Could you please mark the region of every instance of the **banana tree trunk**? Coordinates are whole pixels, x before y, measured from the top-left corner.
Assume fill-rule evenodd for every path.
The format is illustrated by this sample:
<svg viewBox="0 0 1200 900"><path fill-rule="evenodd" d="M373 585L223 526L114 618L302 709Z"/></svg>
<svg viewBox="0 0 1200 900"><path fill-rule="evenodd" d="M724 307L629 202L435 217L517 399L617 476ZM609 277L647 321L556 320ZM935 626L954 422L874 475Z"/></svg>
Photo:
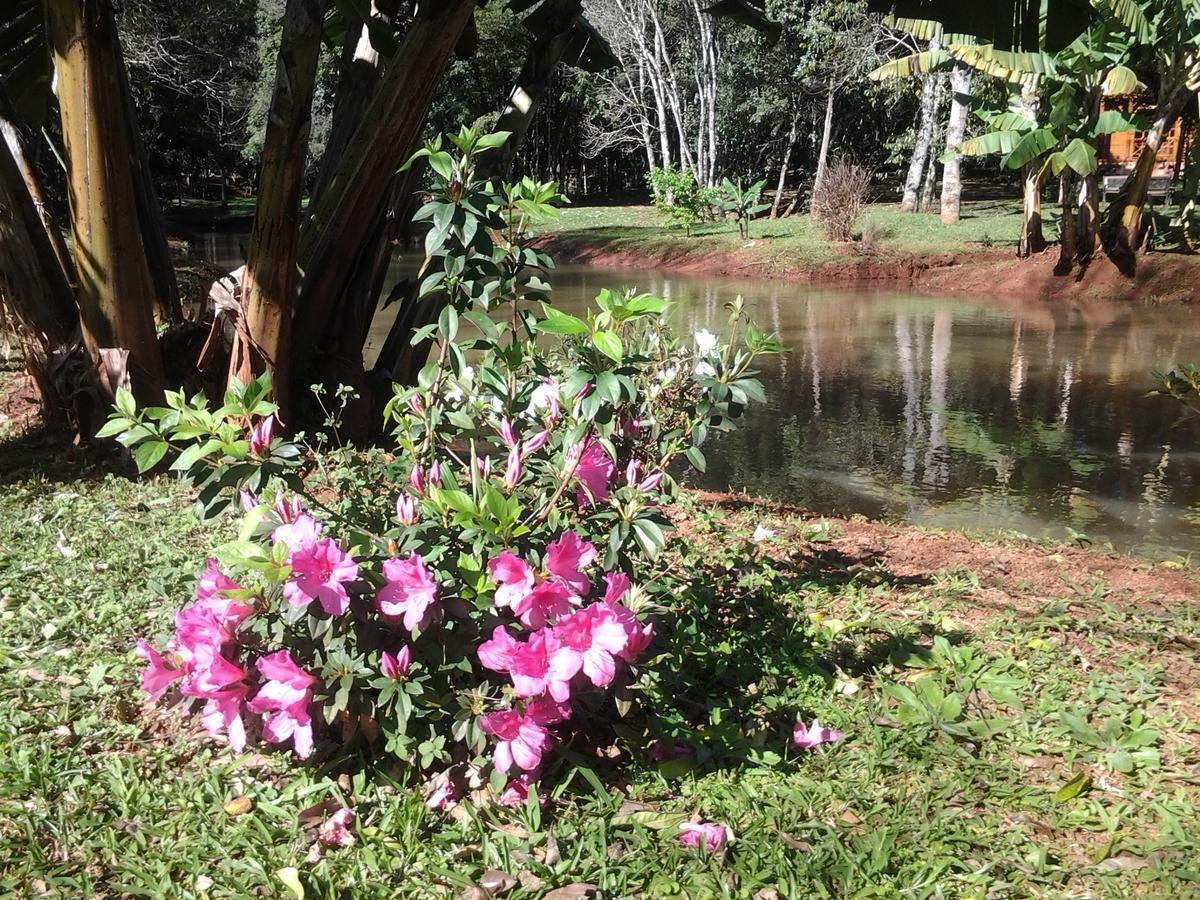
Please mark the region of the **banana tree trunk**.
<svg viewBox="0 0 1200 900"><path fill-rule="evenodd" d="M294 329L297 371L301 371L323 345L329 345L331 316L353 273L358 251L376 224L378 211L388 201L388 184L411 152L450 56L472 18L476 0L447 0L438 4L424 4L406 32L395 62L390 66L343 155L329 187L311 210L312 222L303 235L300 258L304 276L297 301Z"/></svg>
<svg viewBox="0 0 1200 900"><path fill-rule="evenodd" d="M361 122L365 110L379 83L384 61L371 40L367 23L357 23L358 27L347 29L347 37L342 53L342 74L338 83L330 133L323 153L316 183L312 189L310 202L315 202L327 188L336 170L345 149ZM398 4L397 0L375 0L370 5L371 16L389 24L394 20Z"/></svg>
<svg viewBox="0 0 1200 900"><path fill-rule="evenodd" d="M1077 225L1074 207L1073 177L1068 170L1064 175L1061 193L1060 253L1054 272L1059 275L1067 275L1074 265L1077 254Z"/></svg>
<svg viewBox="0 0 1200 900"><path fill-rule="evenodd" d="M126 69L122 60L117 67L126 114L133 168L132 175L138 219L144 251L154 285L155 311L158 320L165 324L176 324L182 322L183 316L175 270L168 243L164 216L138 123Z"/></svg>
<svg viewBox="0 0 1200 900"><path fill-rule="evenodd" d="M164 385L163 365L154 327L155 285L146 257L133 173L135 163L120 67L122 63L114 20L108 0L46 0L48 31L55 64L57 88L64 141L78 283L76 293L86 348L101 369L102 383L110 393L126 382L143 401L158 402Z"/></svg>
<svg viewBox="0 0 1200 900"><path fill-rule="evenodd" d="M1127 178L1118 195L1109 206L1105 222L1101 229L1101 237L1106 253L1123 273L1131 276L1136 270L1136 250L1139 243L1142 215L1158 152L1163 140L1178 118L1190 93L1183 85L1164 86L1151 128L1146 134L1145 142L1136 162L1133 173Z"/></svg>
<svg viewBox="0 0 1200 900"><path fill-rule="evenodd" d="M230 362L230 376L245 383L263 372L270 372L283 419L287 417L291 325L297 282L297 249L312 101L321 39L324 10L324 0L288 0L284 15L273 96L267 122L254 220L248 247L242 290L245 327L237 330Z"/></svg>
<svg viewBox="0 0 1200 900"><path fill-rule="evenodd" d="M1083 177L1081 184L1077 219L1076 258L1084 266L1092 259L1099 244L1099 234L1100 222L1098 180L1094 173Z"/></svg>
<svg viewBox="0 0 1200 900"><path fill-rule="evenodd" d="M572 29L576 26L582 14L582 3L578 0L550 0L539 8L538 15L545 32L531 43L524 64L494 130L511 132L505 144L486 154L479 162L479 172L485 177L507 177L514 159L522 144L546 90L549 86L566 50Z"/></svg>
<svg viewBox="0 0 1200 900"><path fill-rule="evenodd" d="M945 140L946 151L957 151L964 137L968 110L966 105L961 98L969 94L971 83L970 70L964 64L956 62L950 74L951 104ZM950 224L957 222L960 217L962 184L960 158L956 155L944 162L942 173L942 187L940 205L940 217L942 222Z"/></svg>
<svg viewBox="0 0 1200 900"><path fill-rule="evenodd" d="M1041 210L1041 193L1047 170L1035 162L1026 165L1024 169L1024 202L1022 230L1019 241L1018 254L1023 258L1045 250L1046 242L1044 237Z"/></svg>
<svg viewBox="0 0 1200 900"><path fill-rule="evenodd" d="M917 212L919 199L925 167L933 137L937 80L937 76L927 73L924 78L914 147L905 181L900 209L904 212ZM933 50L940 46L938 42L930 40L928 49Z"/></svg>

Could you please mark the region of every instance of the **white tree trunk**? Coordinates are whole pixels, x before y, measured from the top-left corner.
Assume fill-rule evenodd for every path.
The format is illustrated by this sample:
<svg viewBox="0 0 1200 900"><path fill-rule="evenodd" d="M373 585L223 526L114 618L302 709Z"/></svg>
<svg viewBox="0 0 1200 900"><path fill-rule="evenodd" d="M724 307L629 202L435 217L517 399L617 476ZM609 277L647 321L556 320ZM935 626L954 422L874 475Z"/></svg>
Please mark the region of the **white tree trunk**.
<svg viewBox="0 0 1200 900"><path fill-rule="evenodd" d="M919 194L933 136L937 79L935 75L926 75L922 91L916 137L913 151L905 182L900 211L913 212L918 210ZM940 43L932 39L929 43L929 50L937 49Z"/></svg>
<svg viewBox="0 0 1200 900"><path fill-rule="evenodd" d="M956 151L961 144L965 133L967 118L967 106L960 98L970 92L971 82L970 70L961 63L956 63L951 71L950 82L952 96L945 141L946 151ZM957 155L943 165L940 217L945 224L959 221L961 202L961 183L960 160Z"/></svg>
<svg viewBox="0 0 1200 900"><path fill-rule="evenodd" d="M810 214L815 204L815 200L824 181L828 164L828 156L830 147L833 117L835 93L831 84L828 92L824 118L822 137L810 203Z"/></svg>
<svg viewBox="0 0 1200 900"><path fill-rule="evenodd" d="M776 190L770 214L771 219L778 218L790 160L798 137L798 117L793 113L790 128L781 160Z"/></svg>

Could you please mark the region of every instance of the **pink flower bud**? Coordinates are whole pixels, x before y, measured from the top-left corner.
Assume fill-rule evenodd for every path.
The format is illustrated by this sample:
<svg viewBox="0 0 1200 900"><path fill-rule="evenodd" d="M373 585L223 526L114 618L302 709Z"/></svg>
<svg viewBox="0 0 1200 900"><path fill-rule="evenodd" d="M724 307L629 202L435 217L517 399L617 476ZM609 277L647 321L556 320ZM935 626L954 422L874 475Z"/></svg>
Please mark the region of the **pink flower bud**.
<svg viewBox="0 0 1200 900"><path fill-rule="evenodd" d="M487 456L476 458L476 467L480 475L485 479L490 476L491 468L491 458Z"/></svg>
<svg viewBox="0 0 1200 900"><path fill-rule="evenodd" d="M518 442L513 430L512 423L508 418L504 418L501 423L500 432L502 439L507 447L512 448L516 446Z"/></svg>
<svg viewBox="0 0 1200 900"><path fill-rule="evenodd" d="M658 471L651 474L642 479L638 486L641 491L648 492L655 490L659 485L664 477L662 472Z"/></svg>
<svg viewBox="0 0 1200 900"><path fill-rule="evenodd" d="M411 661L411 649L406 645L397 653L393 655L385 651L381 655L381 670L386 677L394 681L403 680L407 675Z"/></svg>
<svg viewBox="0 0 1200 900"><path fill-rule="evenodd" d="M520 449L519 445L513 446L509 453L503 485L505 489L511 491L516 485L520 479L522 468Z"/></svg>
<svg viewBox="0 0 1200 900"><path fill-rule="evenodd" d="M408 404L413 413L417 415L423 415L425 410L423 402L419 394L412 394L408 399Z"/></svg>
<svg viewBox="0 0 1200 900"><path fill-rule="evenodd" d="M638 483L638 477L641 465L639 461L635 459L631 459L627 465L625 474L626 482L631 485Z"/></svg>
<svg viewBox="0 0 1200 900"><path fill-rule="evenodd" d="M436 487L441 487L440 463L441 462L435 459L430 468L429 477L429 483Z"/></svg>
<svg viewBox="0 0 1200 900"><path fill-rule="evenodd" d="M401 494L397 497L396 504L396 516L402 526L406 527L411 527L417 520L415 501L412 497L406 494Z"/></svg>
<svg viewBox="0 0 1200 900"><path fill-rule="evenodd" d="M424 470L420 463L415 463L410 473L409 481L411 486L419 493L424 492L425 482L425 477Z"/></svg>
<svg viewBox="0 0 1200 900"><path fill-rule="evenodd" d="M268 451L272 440L275 423L275 416L271 415L259 420L252 428L249 437L249 445L251 453L255 455L261 455Z"/></svg>
<svg viewBox="0 0 1200 900"><path fill-rule="evenodd" d="M244 511L248 513L257 507L258 503L253 493L247 489L242 489L239 493L239 497L241 505Z"/></svg>
<svg viewBox="0 0 1200 900"><path fill-rule="evenodd" d="M526 440L524 450L525 454L534 452L542 448L547 442L549 438L549 431L543 430Z"/></svg>

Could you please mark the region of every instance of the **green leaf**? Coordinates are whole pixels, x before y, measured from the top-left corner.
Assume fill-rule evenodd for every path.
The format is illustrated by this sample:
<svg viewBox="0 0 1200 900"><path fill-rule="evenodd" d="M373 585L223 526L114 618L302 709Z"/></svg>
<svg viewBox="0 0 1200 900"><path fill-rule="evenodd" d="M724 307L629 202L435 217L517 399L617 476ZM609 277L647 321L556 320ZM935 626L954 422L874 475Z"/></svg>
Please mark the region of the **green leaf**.
<svg viewBox="0 0 1200 900"><path fill-rule="evenodd" d="M136 415L136 402L131 392L125 388L121 387L117 389L115 397L115 406L120 413L128 418L134 418Z"/></svg>
<svg viewBox="0 0 1200 900"><path fill-rule="evenodd" d="M622 341L615 331L599 331L592 335L592 340L597 349L616 362L621 362L624 357L624 349Z"/></svg>
<svg viewBox="0 0 1200 900"><path fill-rule="evenodd" d="M868 73L867 78L878 81L901 78L906 78L941 70L951 62L952 57L945 49L935 49L892 60L880 66Z"/></svg>
<svg viewBox="0 0 1200 900"><path fill-rule="evenodd" d="M691 446L686 453L686 457L689 462L696 469L701 472L706 472L706 460L703 452L698 446Z"/></svg>
<svg viewBox="0 0 1200 900"><path fill-rule="evenodd" d="M614 815L609 822L612 826L630 825L638 825L653 830L663 830L671 828L675 828L688 819L688 813L678 813L666 812L650 809L639 809Z"/></svg>
<svg viewBox="0 0 1200 900"><path fill-rule="evenodd" d="M484 150L493 149L501 146L511 137L511 132L505 131L501 131L481 136L477 141L476 146L478 150Z"/></svg>
<svg viewBox="0 0 1200 900"><path fill-rule="evenodd" d="M139 473L143 473L151 469L160 462L169 449L168 445L165 441L155 440L139 444L134 451L134 457Z"/></svg>
<svg viewBox="0 0 1200 900"><path fill-rule="evenodd" d="M550 333L574 335L588 334L589 328L583 320L544 305L545 317L537 323L538 331Z"/></svg>
<svg viewBox="0 0 1200 900"><path fill-rule="evenodd" d="M1061 787L1055 794L1055 801L1061 803L1066 802L1075 798L1090 788L1092 784L1091 778L1085 773L1081 772L1076 774L1073 778Z"/></svg>
<svg viewBox="0 0 1200 900"><path fill-rule="evenodd" d="M1097 168L1096 152L1094 147L1082 138L1073 138L1060 153L1055 155L1060 156L1067 166L1080 175L1088 175L1094 173Z"/></svg>
<svg viewBox="0 0 1200 900"><path fill-rule="evenodd" d="M1006 155L1001 161L1002 167L1010 169L1019 169L1041 156L1055 146L1058 142L1058 138L1052 130L1047 128L1040 128L1034 131L1022 135L1011 152Z"/></svg>

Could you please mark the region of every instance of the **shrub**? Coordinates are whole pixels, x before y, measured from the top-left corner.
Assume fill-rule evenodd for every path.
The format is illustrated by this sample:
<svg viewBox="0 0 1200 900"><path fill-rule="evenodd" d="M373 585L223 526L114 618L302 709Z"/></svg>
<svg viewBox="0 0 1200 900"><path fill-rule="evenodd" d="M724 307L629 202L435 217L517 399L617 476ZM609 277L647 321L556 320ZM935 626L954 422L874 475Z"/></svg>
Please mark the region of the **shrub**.
<svg viewBox="0 0 1200 900"><path fill-rule="evenodd" d="M165 408L138 410L125 392L106 431L130 446L143 469L175 452L171 466L197 483L206 513L240 495L244 515L238 539L215 550L163 650L140 640L145 689L156 698L172 687L200 712L206 728L238 749L256 738L290 746L299 757L354 748L399 759L415 772L439 769L428 802L446 802L490 765L492 791L504 802L521 802L561 733L586 722L604 726L630 701L627 689L654 635L654 619L675 600L653 582L668 523L661 505L676 489L671 464L681 457L702 468L707 434L732 428L748 403L763 396L751 366L759 355L783 348L747 321L739 302L731 304L728 342L704 331L685 344L661 325L666 301L643 294L603 291L585 319L531 301L548 297L548 259L529 245L530 223L552 213L555 186L526 181L497 189L474 178L474 157L497 139L465 131L453 137L456 155L433 143L423 149L439 185L419 215L433 222L422 289L448 298L437 322L414 335L435 345L414 387L397 387L385 413L395 439L394 478L348 504L298 478L306 448L276 435L267 379L232 386L219 410L172 393Z"/></svg>
<svg viewBox="0 0 1200 900"><path fill-rule="evenodd" d="M829 165L821 181L814 185L812 212L827 238L832 241L848 241L862 208L866 202L871 179L871 172L864 167L844 159L835 159Z"/></svg>
<svg viewBox="0 0 1200 900"><path fill-rule="evenodd" d="M656 208L672 223L682 226L689 237L695 224L710 216L712 208L718 199L715 189L698 185L691 168L668 166L663 168L652 168L646 177Z"/></svg>

